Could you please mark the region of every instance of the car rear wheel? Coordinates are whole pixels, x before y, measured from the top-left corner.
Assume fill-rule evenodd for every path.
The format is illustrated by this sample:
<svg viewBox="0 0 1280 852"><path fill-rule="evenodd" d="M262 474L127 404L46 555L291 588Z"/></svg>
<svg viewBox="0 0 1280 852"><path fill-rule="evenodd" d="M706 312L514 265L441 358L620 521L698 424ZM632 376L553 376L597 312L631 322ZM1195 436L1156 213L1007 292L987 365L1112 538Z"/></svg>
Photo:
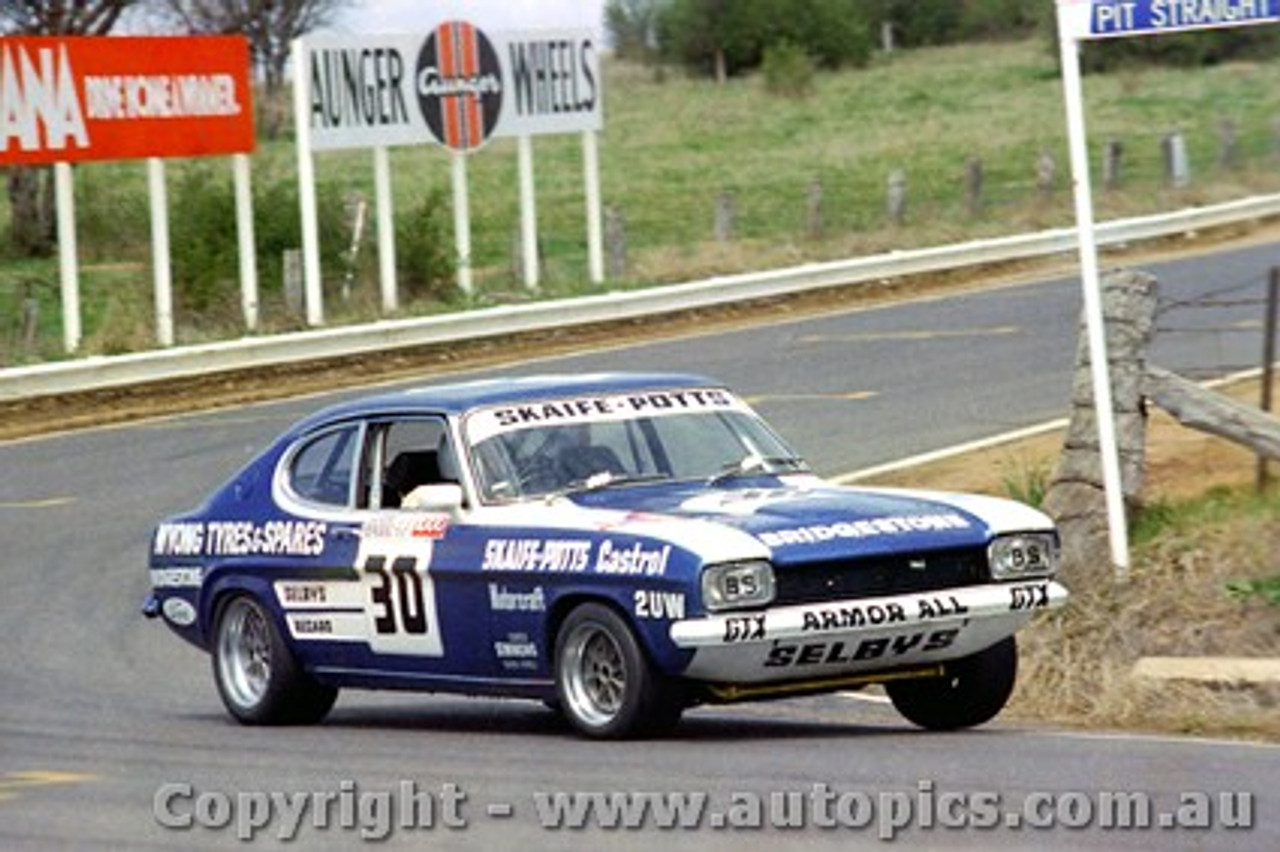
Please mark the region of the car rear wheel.
<svg viewBox="0 0 1280 852"><path fill-rule="evenodd" d="M980 725L995 717L1003 708L1011 694L1016 680L1017 664L1016 642L1011 636L980 652L945 664L945 673L943 677L911 680L893 681L886 684L886 690L896 709L911 722L929 730L953 730Z"/></svg>
<svg viewBox="0 0 1280 852"><path fill-rule="evenodd" d="M339 690L318 683L304 672L293 657L268 612L252 597L242 595L229 600L222 608L217 619L213 657L213 672L220 696L231 715L243 724L258 725L309 724L322 720L335 702Z"/></svg>
<svg viewBox="0 0 1280 852"><path fill-rule="evenodd" d="M566 619L557 635L555 664L559 706L567 718L579 731L592 738L617 739L665 733L677 724L684 707L677 685L653 667L626 621L609 607L588 602L575 608Z"/></svg>

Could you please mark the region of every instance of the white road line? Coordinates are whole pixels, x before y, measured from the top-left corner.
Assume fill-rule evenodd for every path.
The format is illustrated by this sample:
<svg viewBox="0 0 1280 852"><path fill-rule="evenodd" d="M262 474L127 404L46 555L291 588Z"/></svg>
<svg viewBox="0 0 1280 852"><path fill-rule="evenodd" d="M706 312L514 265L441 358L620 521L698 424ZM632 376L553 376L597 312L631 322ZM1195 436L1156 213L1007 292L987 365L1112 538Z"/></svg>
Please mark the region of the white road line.
<svg viewBox="0 0 1280 852"><path fill-rule="evenodd" d="M1135 732L1112 731L1108 732L1023 730L1018 733L1032 736L1101 741L1146 742L1153 744L1173 744L1184 745L1193 744L1217 746L1227 746L1254 749L1271 750L1280 749L1280 743L1273 743L1247 740L1243 740Z"/></svg>
<svg viewBox="0 0 1280 852"><path fill-rule="evenodd" d="M842 485L861 481L885 474L912 468L976 451L990 448L1066 428L1070 418L1060 418L969 442L942 448L828 478L829 482ZM1261 368L1250 368L1201 383L1204 388L1214 389L1227 386L1242 381L1260 378L1262 374Z"/></svg>
<svg viewBox="0 0 1280 852"><path fill-rule="evenodd" d="M956 456L1040 435L1065 428L1070 421L1066 418L1060 418L1020 429L961 444L955 445L829 478L830 482L837 484L848 484L888 473L920 466Z"/></svg>

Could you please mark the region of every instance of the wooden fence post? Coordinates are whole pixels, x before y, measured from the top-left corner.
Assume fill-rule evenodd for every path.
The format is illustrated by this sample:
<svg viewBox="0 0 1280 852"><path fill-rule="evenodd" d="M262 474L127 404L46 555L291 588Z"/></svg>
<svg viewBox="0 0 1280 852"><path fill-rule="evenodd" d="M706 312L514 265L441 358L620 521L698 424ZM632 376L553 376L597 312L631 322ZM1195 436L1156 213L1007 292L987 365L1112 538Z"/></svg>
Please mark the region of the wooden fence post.
<svg viewBox="0 0 1280 852"><path fill-rule="evenodd" d="M1264 330L1260 408L1264 412L1270 413L1273 407L1272 398L1272 386L1274 378L1275 346L1275 339L1277 327L1277 312L1280 307L1280 267L1271 267L1268 282L1266 312L1264 319ZM1269 466L1267 458L1259 453L1257 463L1256 490L1262 492L1269 484Z"/></svg>
<svg viewBox="0 0 1280 852"><path fill-rule="evenodd" d="M1105 190L1114 190L1119 187L1121 180L1121 175L1123 151L1123 144L1118 140L1109 140L1104 147L1102 168L1103 178L1103 185Z"/></svg>
<svg viewBox="0 0 1280 852"><path fill-rule="evenodd" d="M605 210L604 236L607 248L609 279L616 281L625 277L627 264L627 251L625 229L625 221L622 211L613 205L608 205Z"/></svg>
<svg viewBox="0 0 1280 852"><path fill-rule="evenodd" d="M1191 180L1191 169L1184 136L1179 132L1173 131L1162 138L1162 145L1167 179L1174 188L1187 188Z"/></svg>
<svg viewBox="0 0 1280 852"><path fill-rule="evenodd" d="M905 172L900 169L894 169L888 177L887 210L890 221L896 225L902 225L905 221L907 197L907 178Z"/></svg>
<svg viewBox="0 0 1280 852"><path fill-rule="evenodd" d="M717 196L715 210L715 238L717 242L727 242L733 240L735 221L735 197L733 192L723 191Z"/></svg>
<svg viewBox="0 0 1280 852"><path fill-rule="evenodd" d="M1218 162L1220 168L1233 169L1239 165L1239 154L1238 135L1235 123L1229 119L1224 119L1219 126L1219 153Z"/></svg>
<svg viewBox="0 0 1280 852"><path fill-rule="evenodd" d="M984 171L982 161L976 157L971 157L966 160L965 169L965 188L966 208L970 217L975 217L981 214L983 207Z"/></svg>
<svg viewBox="0 0 1280 852"><path fill-rule="evenodd" d="M1072 412L1063 448L1044 500L1044 508L1058 523L1062 540L1064 569L1069 572L1108 567L1108 517L1090 367L1090 353L1083 319L1077 348L1071 404ZM1116 423L1116 438L1121 464L1122 491L1127 505L1141 502L1145 457L1146 415L1143 399L1147 349L1155 328L1158 285L1153 275L1133 270L1120 270L1107 274L1102 283L1102 301Z"/></svg>
<svg viewBox="0 0 1280 852"><path fill-rule="evenodd" d="M1039 199L1042 203L1047 202L1051 199L1055 188L1057 167L1055 159L1049 151L1045 150L1040 153L1036 163L1036 182Z"/></svg>
<svg viewBox="0 0 1280 852"><path fill-rule="evenodd" d="M810 239L820 239L823 231L822 204L822 184L818 178L814 178L809 185L806 198L806 233Z"/></svg>

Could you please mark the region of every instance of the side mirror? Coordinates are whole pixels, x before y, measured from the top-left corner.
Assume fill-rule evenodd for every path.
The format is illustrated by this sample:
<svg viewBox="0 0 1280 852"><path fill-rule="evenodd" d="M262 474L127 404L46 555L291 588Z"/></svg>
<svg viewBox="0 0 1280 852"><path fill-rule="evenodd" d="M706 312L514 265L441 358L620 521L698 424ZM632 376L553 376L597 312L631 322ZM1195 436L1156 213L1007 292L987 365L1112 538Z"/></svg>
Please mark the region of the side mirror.
<svg viewBox="0 0 1280 852"><path fill-rule="evenodd" d="M455 483L420 485L408 493L401 501L400 508L445 513L457 517L460 512L464 499L462 487Z"/></svg>

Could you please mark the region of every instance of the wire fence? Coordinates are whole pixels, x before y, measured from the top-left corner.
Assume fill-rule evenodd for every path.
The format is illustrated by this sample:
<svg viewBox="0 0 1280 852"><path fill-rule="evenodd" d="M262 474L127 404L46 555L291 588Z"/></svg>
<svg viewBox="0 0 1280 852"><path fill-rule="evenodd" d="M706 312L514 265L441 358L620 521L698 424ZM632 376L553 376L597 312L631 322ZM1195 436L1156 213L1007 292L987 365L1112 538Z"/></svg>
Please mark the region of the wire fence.
<svg viewBox="0 0 1280 852"><path fill-rule="evenodd" d="M1177 353L1179 372L1192 378L1210 378L1247 370L1266 367L1266 353L1270 351L1269 341L1274 341L1276 324L1274 287L1280 270L1273 268L1248 275L1191 296L1161 296L1157 308L1156 345Z"/></svg>

